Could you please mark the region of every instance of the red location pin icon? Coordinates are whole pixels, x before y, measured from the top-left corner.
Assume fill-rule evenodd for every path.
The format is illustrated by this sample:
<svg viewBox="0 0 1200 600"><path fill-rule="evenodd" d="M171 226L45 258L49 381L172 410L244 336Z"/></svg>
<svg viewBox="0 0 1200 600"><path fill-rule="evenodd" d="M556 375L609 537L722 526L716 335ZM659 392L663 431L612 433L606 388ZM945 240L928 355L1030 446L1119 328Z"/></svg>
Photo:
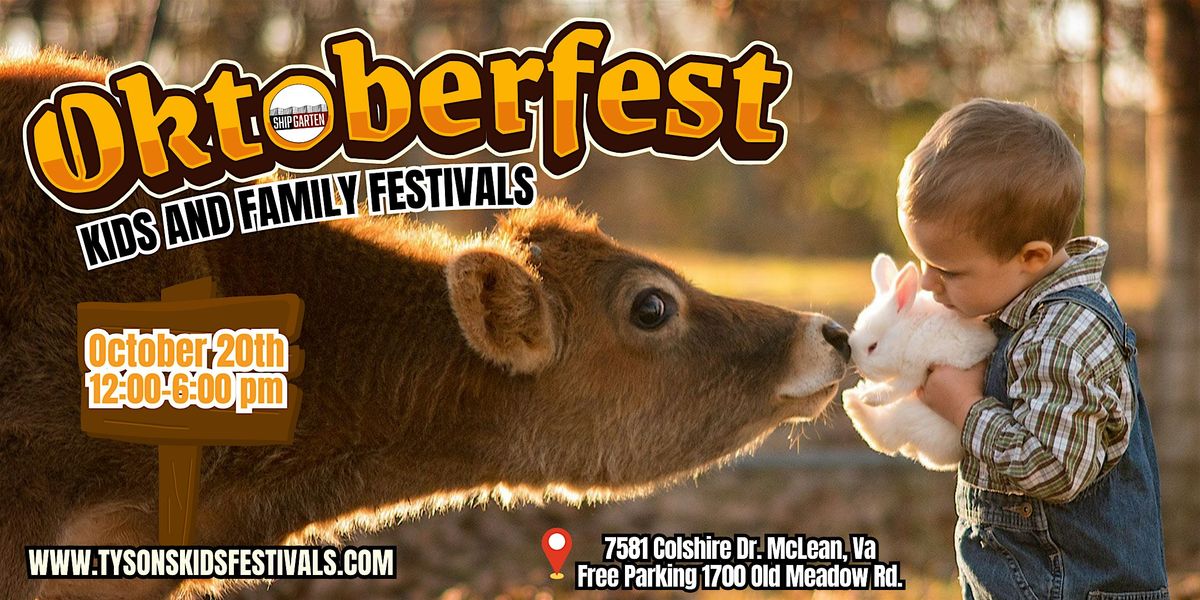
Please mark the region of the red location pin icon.
<svg viewBox="0 0 1200 600"><path fill-rule="evenodd" d="M551 528L543 535L541 543L544 553L553 569L550 578L556 580L564 578L561 569L572 547L571 535L563 528Z"/></svg>

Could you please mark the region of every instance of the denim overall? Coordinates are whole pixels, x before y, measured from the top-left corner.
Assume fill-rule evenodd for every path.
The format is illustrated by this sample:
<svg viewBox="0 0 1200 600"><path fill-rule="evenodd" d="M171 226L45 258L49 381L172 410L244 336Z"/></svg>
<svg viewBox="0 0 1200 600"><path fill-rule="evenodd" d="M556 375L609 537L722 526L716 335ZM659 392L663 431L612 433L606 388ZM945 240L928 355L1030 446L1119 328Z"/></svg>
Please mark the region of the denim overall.
<svg viewBox="0 0 1200 600"><path fill-rule="evenodd" d="M1134 330L1127 327L1118 310L1093 289L1079 286L1048 295L1039 302L1073 301L1097 314L1122 345L1137 403L1126 452L1114 467L1068 503L1057 504L1022 495L992 492L964 483L960 473L956 493L956 548L964 599L1010 600L1093 599L1152 600L1168 598L1161 520L1158 471L1149 418L1138 379ZM1007 393L1007 347L1014 332L997 320L999 341L988 368L984 392L1011 409L1012 402Z"/></svg>

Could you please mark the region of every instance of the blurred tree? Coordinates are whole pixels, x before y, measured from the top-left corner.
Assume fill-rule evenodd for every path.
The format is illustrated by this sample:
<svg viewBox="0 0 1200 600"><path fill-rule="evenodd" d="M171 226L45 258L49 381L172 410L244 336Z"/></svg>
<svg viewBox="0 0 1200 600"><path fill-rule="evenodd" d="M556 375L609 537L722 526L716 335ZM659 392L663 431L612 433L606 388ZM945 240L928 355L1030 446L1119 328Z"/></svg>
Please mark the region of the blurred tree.
<svg viewBox="0 0 1200 600"><path fill-rule="evenodd" d="M1194 0L1151 0L1148 5L1146 54L1152 78L1151 93L1147 108L1147 183L1149 214L1149 254L1153 273L1161 283L1155 331L1159 350L1154 387L1156 399L1162 402L1170 418L1161 423L1164 461L1170 464L1186 463L1192 467L1177 470L1190 475L1189 489L1195 491L1200 409L1200 381L1195 376L1200 363L1200 167L1200 79L1195 71L1200 63L1200 4Z"/></svg>
<svg viewBox="0 0 1200 600"><path fill-rule="evenodd" d="M1083 96L1083 116L1085 123L1085 140L1084 155L1086 170L1084 223L1088 234L1108 239L1109 201L1109 186L1108 167L1109 149L1107 112L1104 91L1108 41L1107 28L1108 0L1093 0L1096 11L1095 27L1096 31L1093 53L1085 72Z"/></svg>

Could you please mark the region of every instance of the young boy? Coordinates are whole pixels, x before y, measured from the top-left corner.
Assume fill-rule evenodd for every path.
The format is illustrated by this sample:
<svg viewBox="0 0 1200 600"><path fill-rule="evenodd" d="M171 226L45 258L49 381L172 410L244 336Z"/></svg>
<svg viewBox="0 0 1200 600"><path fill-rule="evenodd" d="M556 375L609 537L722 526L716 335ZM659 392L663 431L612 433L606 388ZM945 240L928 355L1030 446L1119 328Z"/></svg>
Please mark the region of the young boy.
<svg viewBox="0 0 1200 600"><path fill-rule="evenodd" d="M899 179L899 220L908 244L923 266L922 284L938 301L968 317L988 317L1000 340L987 369L933 368L921 393L923 403L963 429L964 457L958 469L956 547L964 598L1168 599L1159 502L1158 475L1150 424L1138 382L1133 331L1127 328L1101 279L1108 244L1096 237L1069 239L1080 206L1083 172L1081 157L1057 123L1025 105L978 98L944 113L907 158Z"/></svg>

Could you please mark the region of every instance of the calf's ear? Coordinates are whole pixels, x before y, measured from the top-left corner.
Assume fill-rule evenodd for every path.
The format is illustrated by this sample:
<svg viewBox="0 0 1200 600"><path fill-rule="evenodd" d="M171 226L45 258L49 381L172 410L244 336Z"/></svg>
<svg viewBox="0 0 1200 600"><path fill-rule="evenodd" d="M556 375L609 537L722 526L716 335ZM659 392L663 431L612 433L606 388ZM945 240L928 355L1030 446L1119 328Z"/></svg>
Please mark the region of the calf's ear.
<svg viewBox="0 0 1200 600"><path fill-rule="evenodd" d="M452 308L462 332L471 347L483 357L518 374L536 373L550 363L556 353L557 341L554 321L547 297L541 282L527 268L506 255L484 249L477 249L458 254L445 269Z"/></svg>

